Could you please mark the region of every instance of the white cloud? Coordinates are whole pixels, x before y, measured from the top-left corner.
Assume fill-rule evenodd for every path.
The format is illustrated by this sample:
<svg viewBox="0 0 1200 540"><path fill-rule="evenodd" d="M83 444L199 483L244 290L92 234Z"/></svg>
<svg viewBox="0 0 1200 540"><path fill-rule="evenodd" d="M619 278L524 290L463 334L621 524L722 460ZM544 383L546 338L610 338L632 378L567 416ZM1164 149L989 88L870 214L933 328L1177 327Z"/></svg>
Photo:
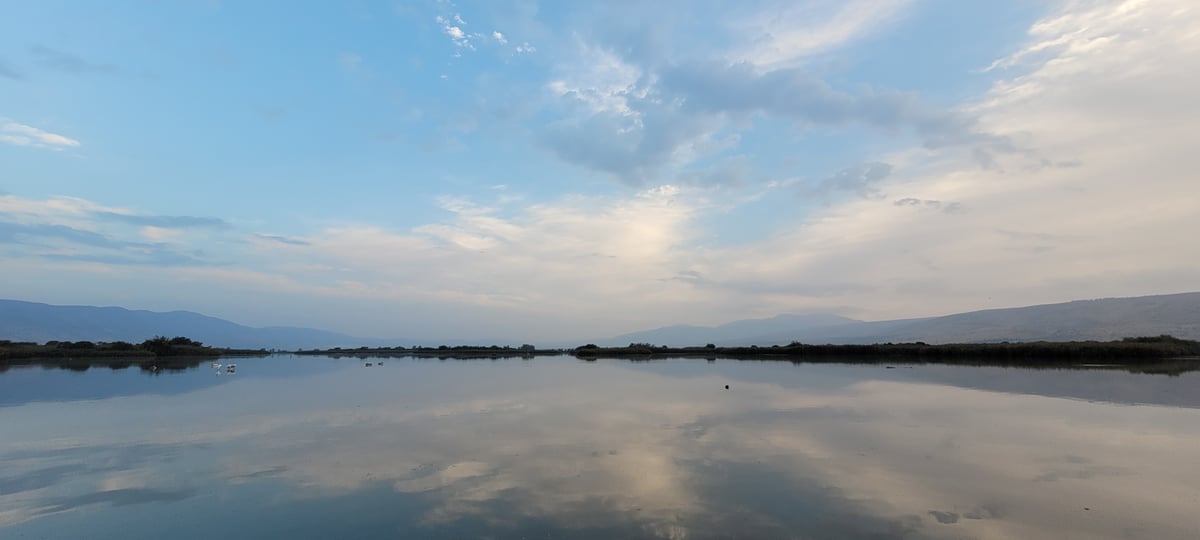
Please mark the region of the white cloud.
<svg viewBox="0 0 1200 540"><path fill-rule="evenodd" d="M579 50L577 58L568 65L563 66L563 76L550 82L547 86L554 95L580 101L585 104L591 112L606 112L627 115L635 114L629 105L629 99L645 97L647 89L638 85L643 73L641 68L624 60L611 51L578 42Z"/></svg>
<svg viewBox="0 0 1200 540"><path fill-rule="evenodd" d="M592 34L577 34L555 76L547 85L563 118L545 125L541 140L565 161L614 176L618 181L639 186L666 178L689 179L693 183L729 186L751 177L770 180L747 165L736 171L712 171L713 163L729 164L733 153L753 154L753 149L739 147L740 133L754 131L758 120L786 120L798 131L832 131L866 125L876 134L896 140L915 133L927 147L966 146L975 150L980 161L992 159L994 153L1016 151L1010 141L978 130L971 115L928 105L914 93L872 88L840 89L791 61L806 54L856 39L901 13L908 0L888 2L851 2L831 8L832 4L805 3L782 12L768 8L760 10L728 37L734 44L725 50L669 51L662 37L638 34L638 29L599 30ZM819 44L781 45L789 36L819 39ZM785 47L787 55L763 52ZM794 35L784 32L783 28L801 28ZM743 51L730 56L726 50Z"/></svg>
<svg viewBox="0 0 1200 540"><path fill-rule="evenodd" d="M435 21L442 27L442 31L449 37L452 43L458 47L469 50L475 50L475 45L471 42L472 37L479 39L483 38L483 35L478 33L468 34L461 28L467 24L459 14L455 14L451 16L445 16L439 15L435 17ZM456 52L455 57L461 57L461 54Z"/></svg>
<svg viewBox="0 0 1200 540"><path fill-rule="evenodd" d="M99 212L123 212L123 209L102 206L86 199L71 197L53 197L45 199L34 199L8 194L0 194L0 216L8 221L26 224L60 224L74 226L88 223L90 215Z"/></svg>
<svg viewBox="0 0 1200 540"><path fill-rule="evenodd" d="M180 229L176 229L154 226L146 226L140 229L140 234L149 241L154 242L178 242L183 238L185 231Z"/></svg>
<svg viewBox="0 0 1200 540"><path fill-rule="evenodd" d="M1177 292L1200 289L1200 254L1178 246L1190 245L1191 231L1200 230L1200 190L1195 190L1192 141L1200 110L1190 105L1200 88L1200 73L1178 67L1200 63L1200 14L1185 2L1074 3L1033 26L1031 44L995 65L1012 66L1017 73L999 83L972 108L984 131L1011 136L1046 159L1020 154L997 156L994 170L980 170L970 155L961 151L916 151L925 158L900 157L896 175L881 185L888 199L853 201L831 207L774 240L721 252L701 271L714 282L760 291L778 302L817 306L858 305L869 318L934 315L963 310L1100 297Z"/></svg>
<svg viewBox="0 0 1200 540"><path fill-rule="evenodd" d="M527 42L525 42L521 45L518 45L515 49L517 53L522 54L527 54L532 53L538 51L534 46Z"/></svg>
<svg viewBox="0 0 1200 540"><path fill-rule="evenodd" d="M974 120L975 130L1032 150L989 155L991 169L983 170L972 147L914 148L877 159L895 166L892 176L849 185L873 197L835 204L765 240L734 247L691 250L668 265L703 276L690 296L694 302L733 302L726 312L729 319L797 310L862 306L857 315L872 318L936 315L965 310L1109 296L1166 293L1200 289L1200 255L1188 248L1190 231L1200 230L1200 190L1194 189L1191 144L1200 111L1190 105L1200 88L1200 72L1178 68L1200 62L1200 14L1183 2L1128 2L1112 4L1072 4L1033 27L1031 44L997 65L1010 65L1015 72L962 112ZM664 111L640 67L599 48L583 48L580 57L590 59L550 85L551 92L584 103L591 124L581 124L581 138L605 143L571 159L582 164L618 156L627 164L642 152L621 146L625 132L640 145L646 115ZM567 134L555 132L554 144L573 144Z"/></svg>
<svg viewBox="0 0 1200 540"><path fill-rule="evenodd" d="M35 127L15 122L4 118L0 118L0 142L21 146L26 146L59 150L80 146L80 141L58 134L45 131Z"/></svg>
<svg viewBox="0 0 1200 540"><path fill-rule="evenodd" d="M474 50L474 46L471 42L469 37L459 27L446 25L444 28L444 32L450 37L452 42L457 46L465 49Z"/></svg>
<svg viewBox="0 0 1200 540"><path fill-rule="evenodd" d="M790 67L815 54L819 54L857 40L901 16L913 0L851 0L843 2L820 2L814 1L786 2L773 9L765 9L753 15L735 20L733 26L736 32L746 38L746 44L736 49L730 60L745 61L767 68Z"/></svg>
<svg viewBox="0 0 1200 540"><path fill-rule="evenodd" d="M509 43L507 39L500 31L493 31L492 35L493 39L502 45Z"/></svg>
<svg viewBox="0 0 1200 540"><path fill-rule="evenodd" d="M507 316L508 321L547 340L555 335L574 334L592 322L624 330L631 320L646 323L691 303L686 285L673 281L690 243L689 225L705 203L672 186L663 186L626 198L569 197L551 204L535 205L509 212L458 198L441 198L440 205L451 214L447 221L420 226L406 233L368 225L338 225L288 243L258 241L252 258L243 263L270 283L268 276L286 276L310 295L337 296L371 302L437 304L455 313L477 312L482 308L529 315L527 325ZM572 315L581 304L593 306L586 314ZM477 328L468 333L490 332L492 328Z"/></svg>
<svg viewBox="0 0 1200 540"><path fill-rule="evenodd" d="M11 260L20 258L34 261L71 260L83 263L138 264L173 266L204 263L196 254L198 243L216 237L222 237L229 224L223 220L205 217L148 215L122 208L108 207L83 199L71 197L54 197L46 199L33 199L10 195L0 195L0 247L0 251Z"/></svg>

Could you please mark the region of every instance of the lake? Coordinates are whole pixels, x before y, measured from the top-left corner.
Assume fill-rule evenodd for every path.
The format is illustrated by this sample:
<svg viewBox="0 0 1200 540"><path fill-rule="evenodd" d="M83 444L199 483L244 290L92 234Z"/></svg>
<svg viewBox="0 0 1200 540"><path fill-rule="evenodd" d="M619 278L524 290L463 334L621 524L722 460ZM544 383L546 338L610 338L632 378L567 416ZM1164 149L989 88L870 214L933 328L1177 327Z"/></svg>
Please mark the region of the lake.
<svg viewBox="0 0 1200 540"><path fill-rule="evenodd" d="M639 362L551 357L494 360L364 359L280 355L239 360L236 374L219 373L206 362L184 371L94 368L85 371L24 367L0 371L0 538L671 538L1045 538L1200 539L1200 373L1149 375L1110 370L1046 370L928 365L898 366L680 359Z"/></svg>

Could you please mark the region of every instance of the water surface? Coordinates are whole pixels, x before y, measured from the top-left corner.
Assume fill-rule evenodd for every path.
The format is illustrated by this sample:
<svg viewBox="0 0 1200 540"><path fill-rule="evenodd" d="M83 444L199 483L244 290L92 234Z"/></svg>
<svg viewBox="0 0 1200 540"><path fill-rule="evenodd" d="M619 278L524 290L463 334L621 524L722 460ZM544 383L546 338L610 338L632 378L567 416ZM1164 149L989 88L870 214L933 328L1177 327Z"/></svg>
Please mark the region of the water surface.
<svg viewBox="0 0 1200 540"><path fill-rule="evenodd" d="M795 365L785 362L679 360L582 362L569 357L499 360L386 359L381 366L345 358L279 356L238 360L238 373L217 375L206 363L187 371L11 369L0 374L0 537L9 538L843 538L1200 538L1200 375L1137 375L1121 372L926 366Z"/></svg>

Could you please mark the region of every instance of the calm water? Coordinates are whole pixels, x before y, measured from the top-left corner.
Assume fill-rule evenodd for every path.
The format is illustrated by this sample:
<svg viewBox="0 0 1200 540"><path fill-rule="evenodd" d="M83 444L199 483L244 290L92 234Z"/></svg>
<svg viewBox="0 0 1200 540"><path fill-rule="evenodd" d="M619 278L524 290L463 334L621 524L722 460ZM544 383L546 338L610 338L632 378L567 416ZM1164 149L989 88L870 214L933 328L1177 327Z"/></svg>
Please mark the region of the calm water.
<svg viewBox="0 0 1200 540"><path fill-rule="evenodd" d="M684 360L635 363L611 359L588 363L569 358L456 361L390 359L368 369L361 360L280 356L238 360L238 374L217 376L209 366L160 374L95 367L85 372L23 367L0 373L0 538L965 538L1200 538L1200 375L1137 375L1108 371L1052 371L936 366L897 367Z"/></svg>

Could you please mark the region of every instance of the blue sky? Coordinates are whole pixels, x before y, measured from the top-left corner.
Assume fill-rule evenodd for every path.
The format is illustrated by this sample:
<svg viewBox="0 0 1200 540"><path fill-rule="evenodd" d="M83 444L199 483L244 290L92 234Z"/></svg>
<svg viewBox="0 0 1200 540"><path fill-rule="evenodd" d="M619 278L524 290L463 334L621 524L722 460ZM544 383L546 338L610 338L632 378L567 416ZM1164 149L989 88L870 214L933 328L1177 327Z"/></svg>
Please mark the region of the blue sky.
<svg viewBox="0 0 1200 540"><path fill-rule="evenodd" d="M0 296L44 302L194 310L254 325L308 325L377 337L579 339L677 323L711 324L781 313L831 312L870 320L1077 299L1200 290L1200 256L1182 248L1200 223L1189 145L1196 108L1199 13L1189 2L975 2L888 0L884 1L588 3L486 2L9 2L0 27Z"/></svg>

